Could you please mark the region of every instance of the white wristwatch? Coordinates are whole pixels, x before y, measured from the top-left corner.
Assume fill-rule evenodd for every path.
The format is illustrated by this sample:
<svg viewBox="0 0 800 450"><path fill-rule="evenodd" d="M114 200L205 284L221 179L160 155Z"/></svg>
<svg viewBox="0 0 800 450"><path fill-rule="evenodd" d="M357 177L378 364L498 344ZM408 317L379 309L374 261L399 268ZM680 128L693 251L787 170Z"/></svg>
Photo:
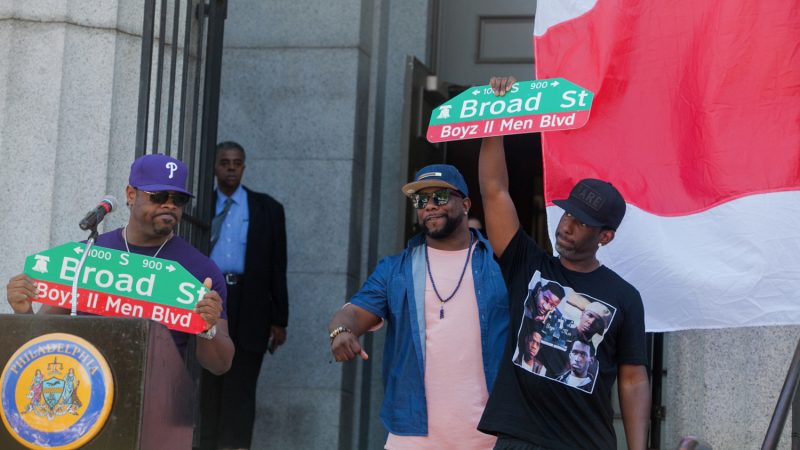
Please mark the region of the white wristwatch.
<svg viewBox="0 0 800 450"><path fill-rule="evenodd" d="M211 340L215 337L217 329L215 324L211 328L203 332L197 334L197 336L202 338Z"/></svg>

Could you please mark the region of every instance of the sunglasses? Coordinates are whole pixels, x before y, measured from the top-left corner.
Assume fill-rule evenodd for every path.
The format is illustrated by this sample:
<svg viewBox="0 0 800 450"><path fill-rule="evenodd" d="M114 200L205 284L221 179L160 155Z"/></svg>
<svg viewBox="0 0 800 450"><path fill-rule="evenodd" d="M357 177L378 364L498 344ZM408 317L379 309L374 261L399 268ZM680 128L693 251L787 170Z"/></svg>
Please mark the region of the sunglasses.
<svg viewBox="0 0 800 450"><path fill-rule="evenodd" d="M155 204L162 205L166 203L170 198L175 206L180 208L188 204L191 199L190 195L184 193L165 191L153 192L141 190L141 192L148 194L150 201Z"/></svg>
<svg viewBox="0 0 800 450"><path fill-rule="evenodd" d="M443 189L430 193L414 194L410 197L413 207L417 209L424 209L429 201L432 197L434 205L439 206L446 205L449 201L451 194L457 197L461 197L457 192L447 189Z"/></svg>

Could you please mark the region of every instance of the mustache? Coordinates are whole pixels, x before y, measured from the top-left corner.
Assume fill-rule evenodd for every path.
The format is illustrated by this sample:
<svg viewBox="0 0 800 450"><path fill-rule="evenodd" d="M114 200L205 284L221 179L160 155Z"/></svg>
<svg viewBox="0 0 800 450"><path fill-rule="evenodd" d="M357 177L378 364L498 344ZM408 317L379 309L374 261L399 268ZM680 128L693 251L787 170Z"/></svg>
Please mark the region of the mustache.
<svg viewBox="0 0 800 450"><path fill-rule="evenodd" d="M574 241L563 236L564 235L556 231L556 239L560 239L572 245L574 244Z"/></svg>
<svg viewBox="0 0 800 450"><path fill-rule="evenodd" d="M428 215L423 218L423 222L426 222L430 220L439 218L443 217L447 217L446 216L445 214L435 213L437 214L432 214Z"/></svg>
<svg viewBox="0 0 800 450"><path fill-rule="evenodd" d="M154 216L156 218L163 216L168 216L172 217L176 222L178 219L176 214L171 212L162 212L164 213L160 213Z"/></svg>

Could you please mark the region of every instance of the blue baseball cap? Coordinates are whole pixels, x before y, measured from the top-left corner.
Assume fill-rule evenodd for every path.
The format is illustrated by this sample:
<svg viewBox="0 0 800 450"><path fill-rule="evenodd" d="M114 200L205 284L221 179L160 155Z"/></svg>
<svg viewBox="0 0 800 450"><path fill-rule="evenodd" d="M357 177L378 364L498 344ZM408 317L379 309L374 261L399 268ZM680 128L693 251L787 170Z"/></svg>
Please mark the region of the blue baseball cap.
<svg viewBox="0 0 800 450"><path fill-rule="evenodd" d="M138 158L132 163L129 179L129 185L140 190L153 192L168 191L180 192L193 196L191 192L186 189L186 183L188 171L185 165L179 160L163 154L148 154Z"/></svg>
<svg viewBox="0 0 800 450"><path fill-rule="evenodd" d="M460 192L466 199L469 195L466 183L461 173L454 166L446 164L435 164L424 167L417 172L413 181L403 186L402 191L406 196L410 196L420 190L431 187L446 187Z"/></svg>

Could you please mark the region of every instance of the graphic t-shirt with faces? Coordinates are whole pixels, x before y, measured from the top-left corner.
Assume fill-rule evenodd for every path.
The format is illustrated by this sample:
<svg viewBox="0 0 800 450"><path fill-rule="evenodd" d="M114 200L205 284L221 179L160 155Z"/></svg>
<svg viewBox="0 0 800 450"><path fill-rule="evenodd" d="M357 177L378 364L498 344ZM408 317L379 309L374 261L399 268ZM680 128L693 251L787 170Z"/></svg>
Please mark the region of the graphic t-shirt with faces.
<svg viewBox="0 0 800 450"><path fill-rule="evenodd" d="M645 342L643 305L638 291L604 265L588 273L570 271L562 266L559 259L543 252L523 231L519 230L499 260L509 292L510 316L509 339L494 388L479 426L480 431L505 434L552 449L616 449L616 438L612 424L611 389L615 381L619 364L643 365L647 363Z"/></svg>

